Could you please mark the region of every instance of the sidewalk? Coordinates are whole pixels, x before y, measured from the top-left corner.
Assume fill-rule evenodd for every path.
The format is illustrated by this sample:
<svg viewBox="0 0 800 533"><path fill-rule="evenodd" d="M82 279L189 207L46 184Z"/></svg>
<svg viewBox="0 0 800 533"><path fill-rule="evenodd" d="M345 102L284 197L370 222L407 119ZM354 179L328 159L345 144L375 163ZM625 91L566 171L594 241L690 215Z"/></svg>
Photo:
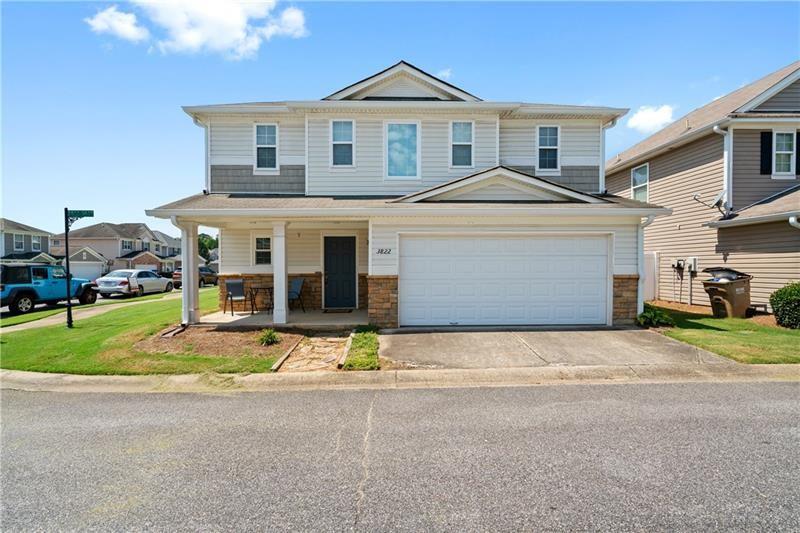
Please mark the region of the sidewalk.
<svg viewBox="0 0 800 533"><path fill-rule="evenodd" d="M139 305L156 302L162 302L166 300L177 299L181 297L182 292L174 292L161 298L138 301L134 299L121 301L116 303L100 303L90 306L74 306L72 312L73 316L73 320L77 320L94 317L124 306ZM66 307L63 312L58 313L36 320L16 325L3 327L0 331L3 334L32 329L56 325L62 325L66 323L65 313Z"/></svg>
<svg viewBox="0 0 800 533"><path fill-rule="evenodd" d="M226 374L155 375L143 376L91 376L0 370L0 389L61 392L99 393L206 392L257 392L299 390L447 388L523 386L584 383L590 384L752 381L800 381L800 365L750 365L667 364L663 365L632 365L430 370L408 370L348 372L326 371L240 375Z"/></svg>

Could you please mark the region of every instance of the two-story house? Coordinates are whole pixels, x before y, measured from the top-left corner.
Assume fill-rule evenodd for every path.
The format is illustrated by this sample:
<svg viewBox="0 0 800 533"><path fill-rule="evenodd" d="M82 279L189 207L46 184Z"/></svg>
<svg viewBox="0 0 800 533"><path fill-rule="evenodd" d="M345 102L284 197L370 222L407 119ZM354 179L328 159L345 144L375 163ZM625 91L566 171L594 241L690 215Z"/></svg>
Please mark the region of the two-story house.
<svg viewBox="0 0 800 533"><path fill-rule="evenodd" d="M790 282L800 280L800 167L797 144L800 131L800 61L786 67L695 110L608 161L606 183L611 193L672 208L673 216L658 219L645 229L645 250L653 259L648 273L652 280L649 297L709 306L701 281L710 277L701 271L706 267L725 266L752 275L751 300L753 304L767 306L770 293Z"/></svg>
<svg viewBox="0 0 800 533"><path fill-rule="evenodd" d="M126 269L130 268L145 269L167 273L174 270L179 259L174 251L175 245L174 239L170 242L143 223L130 223L116 224L103 222L82 228L71 230L69 237L71 271L78 276L94 279L113 269ZM64 233L53 236L51 248L58 255L66 255Z"/></svg>
<svg viewBox="0 0 800 533"><path fill-rule="evenodd" d="M148 215L171 219L181 230L184 261L196 258L198 225L219 228L221 298L225 298L225 279L242 278L248 284L274 286L273 323L286 323L288 281L302 277L306 308L367 309L370 322L380 326L445 325L610 324L631 323L642 304L640 287L642 223L669 211L641 201L605 194L604 133L628 110L605 107L486 101L403 61L318 100L191 106L183 109L205 131L206 169L204 192L147 211ZM198 321L197 283L189 283L184 295L183 322Z"/></svg>
<svg viewBox="0 0 800 533"><path fill-rule="evenodd" d="M4 218L0 218L0 261L4 262L45 263L56 263L57 259L50 255L50 241L51 233L31 226Z"/></svg>

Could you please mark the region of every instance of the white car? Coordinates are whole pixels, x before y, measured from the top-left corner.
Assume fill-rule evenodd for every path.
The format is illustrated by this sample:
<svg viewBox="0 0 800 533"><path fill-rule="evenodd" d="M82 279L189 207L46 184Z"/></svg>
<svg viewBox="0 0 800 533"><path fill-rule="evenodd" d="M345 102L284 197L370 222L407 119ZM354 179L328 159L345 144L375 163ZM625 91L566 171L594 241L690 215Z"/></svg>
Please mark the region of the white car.
<svg viewBox="0 0 800 533"><path fill-rule="evenodd" d="M108 298L113 294L119 294L141 296L148 293L165 292L169 292L173 290L173 284L171 280L159 276L155 273L148 270L115 270L101 277L96 280L99 294L104 298Z"/></svg>

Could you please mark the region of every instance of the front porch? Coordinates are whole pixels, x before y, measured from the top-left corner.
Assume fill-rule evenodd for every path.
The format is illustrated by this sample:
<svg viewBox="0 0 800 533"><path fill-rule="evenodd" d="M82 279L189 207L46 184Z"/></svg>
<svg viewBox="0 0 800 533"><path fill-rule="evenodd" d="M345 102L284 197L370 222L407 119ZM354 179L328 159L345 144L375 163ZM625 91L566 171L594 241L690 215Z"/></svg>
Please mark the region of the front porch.
<svg viewBox="0 0 800 533"><path fill-rule="evenodd" d="M292 309L288 313L286 322L281 323L275 322L272 312L268 311L263 311L252 314L248 311L234 311L233 316L229 310L226 314L220 311L200 317L199 326L212 326L221 329L262 329L266 328L331 329L344 329L369 324L367 309L358 309L347 312L328 312L318 309L304 311Z"/></svg>

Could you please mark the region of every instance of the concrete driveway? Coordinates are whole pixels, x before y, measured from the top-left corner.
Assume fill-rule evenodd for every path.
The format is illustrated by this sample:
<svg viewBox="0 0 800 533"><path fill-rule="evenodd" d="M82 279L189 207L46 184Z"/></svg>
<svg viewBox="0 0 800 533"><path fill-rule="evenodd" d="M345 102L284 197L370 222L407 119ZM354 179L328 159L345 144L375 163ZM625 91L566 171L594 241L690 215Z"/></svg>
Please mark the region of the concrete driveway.
<svg viewBox="0 0 800 533"><path fill-rule="evenodd" d="M729 360L648 330L634 329L615 330L607 329L551 330L509 331L402 333L380 336L380 355L405 366L439 368L489 368L561 366L687 364L736 364Z"/></svg>

